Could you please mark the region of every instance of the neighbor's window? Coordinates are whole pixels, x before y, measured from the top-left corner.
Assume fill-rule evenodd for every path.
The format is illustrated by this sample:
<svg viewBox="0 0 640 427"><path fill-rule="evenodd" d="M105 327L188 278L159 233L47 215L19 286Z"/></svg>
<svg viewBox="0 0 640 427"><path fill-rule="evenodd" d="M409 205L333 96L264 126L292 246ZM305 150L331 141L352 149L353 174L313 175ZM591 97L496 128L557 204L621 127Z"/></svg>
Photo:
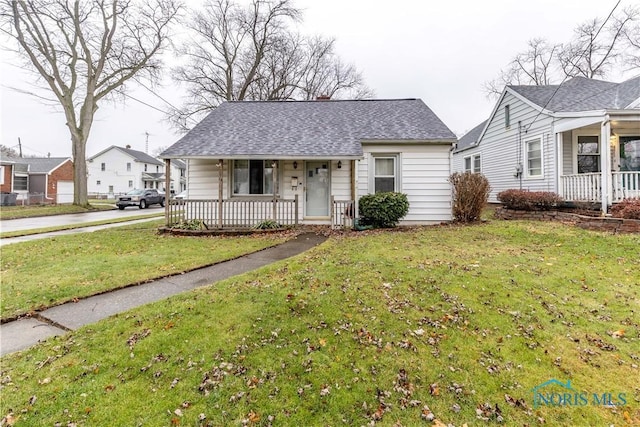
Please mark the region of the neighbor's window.
<svg viewBox="0 0 640 427"><path fill-rule="evenodd" d="M578 173L595 173L600 172L600 161L599 140L599 136L593 136L579 135L577 141L577 165Z"/></svg>
<svg viewBox="0 0 640 427"><path fill-rule="evenodd" d="M113 193L114 189L114 186L113 185L109 185L108 190L109 193Z"/></svg>
<svg viewBox="0 0 640 427"><path fill-rule="evenodd" d="M127 172L130 172L131 170L131 163L129 162L126 163L126 168Z"/></svg>
<svg viewBox="0 0 640 427"><path fill-rule="evenodd" d="M385 192L392 192L396 191L396 156L376 156L374 159L374 193Z"/></svg>
<svg viewBox="0 0 640 427"><path fill-rule="evenodd" d="M472 156L468 156L464 158L464 171L467 172L480 173L481 171L481 158L480 154L477 154Z"/></svg>
<svg viewBox="0 0 640 427"><path fill-rule="evenodd" d="M15 191L27 191L28 189L28 176L23 176L15 175L14 178L13 187Z"/></svg>
<svg viewBox="0 0 640 427"><path fill-rule="evenodd" d="M97 180L96 183L96 185L101 185L101 181L99 180Z"/></svg>
<svg viewBox="0 0 640 427"><path fill-rule="evenodd" d="M620 152L620 171L640 171L640 136L619 136Z"/></svg>
<svg viewBox="0 0 640 427"><path fill-rule="evenodd" d="M4 178L5 171L4 166L0 166L0 184L4 184Z"/></svg>
<svg viewBox="0 0 640 427"><path fill-rule="evenodd" d="M510 126L510 105L505 105L504 109L505 121L505 128L509 128Z"/></svg>
<svg viewBox="0 0 640 427"><path fill-rule="evenodd" d="M134 181L130 180L128 182L128 187L131 188L133 187L133 182Z"/></svg>
<svg viewBox="0 0 640 427"><path fill-rule="evenodd" d="M144 170L146 173L148 169L148 165L146 163L144 166Z"/></svg>
<svg viewBox="0 0 640 427"><path fill-rule="evenodd" d="M159 171L159 167L160 166L156 165L156 173L160 172Z"/></svg>
<svg viewBox="0 0 640 427"><path fill-rule="evenodd" d="M106 169L106 165L105 163L101 163L101 171L105 171Z"/></svg>
<svg viewBox="0 0 640 427"><path fill-rule="evenodd" d="M525 153L526 157L525 161L526 167L527 177L531 178L542 177L543 173L542 154L543 154L542 143L542 137L537 137L525 141Z"/></svg>
<svg viewBox="0 0 640 427"><path fill-rule="evenodd" d="M273 174L272 161L268 160L234 160L233 165L233 195L246 195L253 194L257 195L266 194L273 194Z"/></svg>

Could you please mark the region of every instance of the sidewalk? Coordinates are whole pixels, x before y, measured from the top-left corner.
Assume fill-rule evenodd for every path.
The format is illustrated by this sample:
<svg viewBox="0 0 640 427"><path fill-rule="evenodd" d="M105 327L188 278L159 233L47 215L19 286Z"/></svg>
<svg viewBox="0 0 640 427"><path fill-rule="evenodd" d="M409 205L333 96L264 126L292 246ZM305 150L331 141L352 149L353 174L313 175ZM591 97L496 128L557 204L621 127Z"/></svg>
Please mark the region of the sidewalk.
<svg viewBox="0 0 640 427"><path fill-rule="evenodd" d="M311 233L304 233L280 245L207 267L143 284L83 299L76 303L68 303L42 311L36 317L26 318L0 325L0 356L28 348L52 336L64 334L67 330L74 330L113 315L193 289L259 268L301 253L323 242L326 237Z"/></svg>

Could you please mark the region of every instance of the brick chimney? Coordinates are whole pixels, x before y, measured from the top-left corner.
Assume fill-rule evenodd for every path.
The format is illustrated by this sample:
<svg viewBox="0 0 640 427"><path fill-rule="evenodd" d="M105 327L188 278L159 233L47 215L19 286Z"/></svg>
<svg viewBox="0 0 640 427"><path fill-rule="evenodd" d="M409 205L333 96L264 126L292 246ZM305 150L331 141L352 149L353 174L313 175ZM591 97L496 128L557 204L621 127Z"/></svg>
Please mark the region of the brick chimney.
<svg viewBox="0 0 640 427"><path fill-rule="evenodd" d="M316 97L317 102L318 101L323 101L330 100L331 98L329 95L323 94Z"/></svg>

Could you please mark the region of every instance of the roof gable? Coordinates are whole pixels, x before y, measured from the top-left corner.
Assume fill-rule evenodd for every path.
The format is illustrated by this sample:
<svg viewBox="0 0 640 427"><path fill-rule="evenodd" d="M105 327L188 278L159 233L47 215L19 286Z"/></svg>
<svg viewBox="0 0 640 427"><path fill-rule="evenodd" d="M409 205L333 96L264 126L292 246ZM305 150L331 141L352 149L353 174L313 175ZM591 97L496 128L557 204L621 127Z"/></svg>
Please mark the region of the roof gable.
<svg viewBox="0 0 640 427"><path fill-rule="evenodd" d="M398 100L270 101L245 101L225 102L215 109L187 134L160 155L165 158L251 156L293 156L308 157L335 156L362 157L361 142L366 141L395 141L418 142L438 141L455 142L456 136L419 98Z"/></svg>
<svg viewBox="0 0 640 427"><path fill-rule="evenodd" d="M551 112L574 112L628 108L640 98L640 76L619 83L615 83L581 77L575 77L559 85L531 86L512 85L507 87L534 104Z"/></svg>
<svg viewBox="0 0 640 427"><path fill-rule="evenodd" d="M130 148L115 146L115 145L109 147L93 156L88 159L90 161L94 160L110 150L117 150L121 152L139 162L162 166L163 164L161 161L146 153L136 150Z"/></svg>

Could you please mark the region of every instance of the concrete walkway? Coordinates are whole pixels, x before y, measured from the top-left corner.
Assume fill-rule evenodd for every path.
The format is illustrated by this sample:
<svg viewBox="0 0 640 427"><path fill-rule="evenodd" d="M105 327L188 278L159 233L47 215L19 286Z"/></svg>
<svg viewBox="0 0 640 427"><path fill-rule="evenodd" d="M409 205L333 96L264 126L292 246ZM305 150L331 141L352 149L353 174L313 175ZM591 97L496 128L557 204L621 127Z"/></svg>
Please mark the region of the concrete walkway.
<svg viewBox="0 0 640 427"><path fill-rule="evenodd" d="M0 325L0 356L28 348L47 338L64 333L98 321L113 315L193 289L262 267L271 263L285 259L303 252L323 242L326 237L311 233L304 233L280 245L211 266L147 283L83 299L76 303L69 303L54 307L41 312L35 317L22 319Z"/></svg>

